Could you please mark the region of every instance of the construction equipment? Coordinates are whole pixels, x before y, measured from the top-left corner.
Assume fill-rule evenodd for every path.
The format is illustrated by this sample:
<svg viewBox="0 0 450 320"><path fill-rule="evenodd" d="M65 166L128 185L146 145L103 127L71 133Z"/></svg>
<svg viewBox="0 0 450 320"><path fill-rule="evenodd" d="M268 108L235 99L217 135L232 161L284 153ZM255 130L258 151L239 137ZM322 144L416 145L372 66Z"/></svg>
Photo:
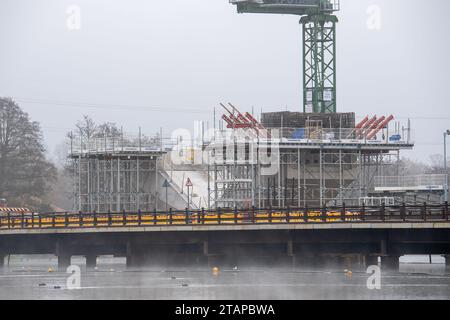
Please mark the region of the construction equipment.
<svg viewBox="0 0 450 320"><path fill-rule="evenodd" d="M229 108L222 103L219 103L222 107L229 115L223 114L222 118L227 124L227 128L235 130L243 129L247 136L254 137L270 137L270 134L263 125L258 122L252 115L247 112L243 114L232 103L228 103Z"/></svg>
<svg viewBox="0 0 450 320"><path fill-rule="evenodd" d="M336 113L336 24L339 20L333 13L340 10L340 4L338 0L230 0L231 3L237 6L238 13L257 13L280 14L291 14L301 16L300 23L303 27L303 106L304 112L327 113Z"/></svg>
<svg viewBox="0 0 450 320"><path fill-rule="evenodd" d="M379 123L377 127L372 130L367 136L367 139L370 140L375 137L378 133L380 131L387 127L387 126L394 118L393 114L392 116L391 114L390 116Z"/></svg>

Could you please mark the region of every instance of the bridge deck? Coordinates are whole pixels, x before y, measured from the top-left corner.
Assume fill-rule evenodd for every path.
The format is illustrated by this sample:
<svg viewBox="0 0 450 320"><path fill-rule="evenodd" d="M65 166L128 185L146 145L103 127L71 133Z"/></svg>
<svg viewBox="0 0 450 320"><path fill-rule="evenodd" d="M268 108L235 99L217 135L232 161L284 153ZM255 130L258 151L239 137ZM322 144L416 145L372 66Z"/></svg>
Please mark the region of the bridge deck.
<svg viewBox="0 0 450 320"><path fill-rule="evenodd" d="M234 267L240 263L287 263L292 266L308 261L308 256L339 255L380 256L394 260L404 254L450 254L450 217L447 204L422 206L407 206L307 209L253 209L241 210L219 209L215 211L197 211L117 213L61 213L0 216L0 259L9 254L54 254L58 256L58 265L61 271L69 266L71 257L77 255L85 256L90 266L95 265L96 257L102 255L111 255L127 258L127 266L187 264L217 265L231 263Z"/></svg>
<svg viewBox="0 0 450 320"><path fill-rule="evenodd" d="M187 209L183 211L154 212L114 213L79 213L13 214L9 213L0 217L0 235L13 234L43 234L66 233L121 232L193 231L230 230L290 230L301 229L305 230L324 229L379 229L450 228L450 214L448 208L448 203L441 205L403 206L351 207L312 209L305 208L263 209L252 208L243 210L234 209L219 209L214 211L202 210L191 211Z"/></svg>
<svg viewBox="0 0 450 320"><path fill-rule="evenodd" d="M115 227L95 228L91 227L83 228L65 228L43 229L20 229L0 230L0 235L49 234L77 234L100 233L115 233L170 232L234 231L253 231L276 230L338 230L347 229L358 230L381 229L391 230L400 229L450 229L450 222L395 222L361 223L325 223L303 224L264 224L232 225L203 225L197 226L187 225L183 226L179 225L177 226L121 227Z"/></svg>

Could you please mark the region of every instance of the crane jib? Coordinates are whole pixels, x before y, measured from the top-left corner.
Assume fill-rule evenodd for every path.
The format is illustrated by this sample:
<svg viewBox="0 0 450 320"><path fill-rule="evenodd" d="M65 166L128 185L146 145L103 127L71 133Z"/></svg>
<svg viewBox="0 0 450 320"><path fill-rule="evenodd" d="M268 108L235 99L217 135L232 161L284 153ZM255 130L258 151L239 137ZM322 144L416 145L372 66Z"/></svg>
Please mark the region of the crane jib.
<svg viewBox="0 0 450 320"><path fill-rule="evenodd" d="M318 9L322 11L339 11L339 0L231 0L230 2L239 6L248 6L253 7L271 9L281 8L290 9L288 8L297 9L303 9L314 8ZM307 12L304 13L307 14Z"/></svg>

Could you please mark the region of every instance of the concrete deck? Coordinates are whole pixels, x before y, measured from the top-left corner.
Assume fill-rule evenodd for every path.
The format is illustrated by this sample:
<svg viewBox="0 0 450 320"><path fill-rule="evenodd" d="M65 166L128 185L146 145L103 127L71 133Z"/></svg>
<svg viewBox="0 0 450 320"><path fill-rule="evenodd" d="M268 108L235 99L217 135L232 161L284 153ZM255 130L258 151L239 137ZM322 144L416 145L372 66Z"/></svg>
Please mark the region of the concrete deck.
<svg viewBox="0 0 450 320"><path fill-rule="evenodd" d="M120 227L79 228L20 229L0 230L0 235L62 234L78 234L101 233L134 233L175 232L192 232L229 231L289 230L332 230L355 229L359 230L382 229L390 230L401 229L450 229L450 221L448 222L402 222L368 223L328 223L306 224L263 224L245 225L241 224L233 225L189 225L185 226L181 225L164 226Z"/></svg>

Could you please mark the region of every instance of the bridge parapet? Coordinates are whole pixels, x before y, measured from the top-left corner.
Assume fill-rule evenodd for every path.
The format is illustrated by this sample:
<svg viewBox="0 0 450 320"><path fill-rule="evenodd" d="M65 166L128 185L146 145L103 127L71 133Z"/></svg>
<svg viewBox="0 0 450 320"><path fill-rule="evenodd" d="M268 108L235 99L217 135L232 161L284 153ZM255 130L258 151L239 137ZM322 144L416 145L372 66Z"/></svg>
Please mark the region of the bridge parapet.
<svg viewBox="0 0 450 320"><path fill-rule="evenodd" d="M425 203L421 205L379 206L372 206L317 208L275 208L225 209L209 210L201 209L197 210L169 211L134 212L76 213L65 212L20 214L8 213L0 216L0 230L38 230L43 229L66 230L80 229L101 230L107 228L132 230L133 228L154 227L176 228L190 226L199 229L211 226L263 226L286 225L337 225L350 223L355 225L362 224L371 224L384 225L394 224L429 223L450 222L450 215L447 202L441 205L432 205Z"/></svg>

